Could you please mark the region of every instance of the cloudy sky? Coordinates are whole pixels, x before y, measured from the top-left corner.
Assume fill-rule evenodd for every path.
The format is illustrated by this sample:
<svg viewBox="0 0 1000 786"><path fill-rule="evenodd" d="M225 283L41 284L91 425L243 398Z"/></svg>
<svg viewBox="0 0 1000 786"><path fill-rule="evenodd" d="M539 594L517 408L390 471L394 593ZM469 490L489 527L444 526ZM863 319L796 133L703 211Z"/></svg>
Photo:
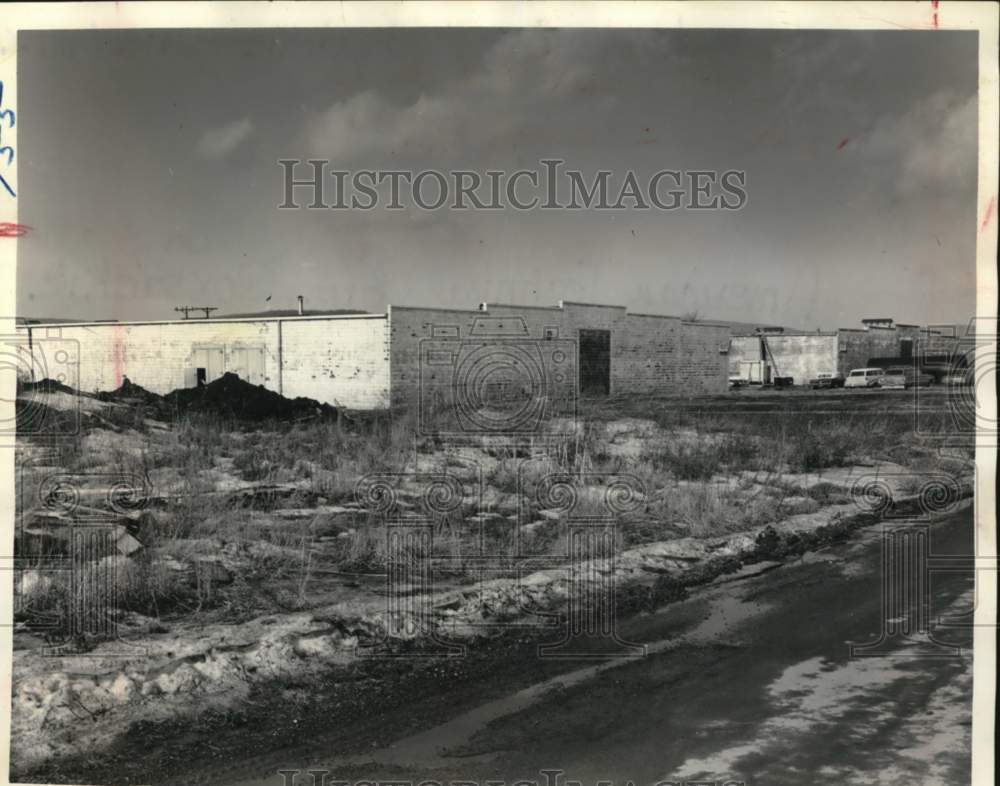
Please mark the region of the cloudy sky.
<svg viewBox="0 0 1000 786"><path fill-rule="evenodd" d="M18 309L23 317L170 319L177 304L215 305L223 312L292 306L301 292L309 307L384 310L385 303L473 307L480 301L551 305L560 299L628 305L632 311L773 322L811 328L855 325L862 316L890 316L904 322L965 322L975 308L977 58L975 33L946 32L479 30L366 30L30 32L19 34L19 219L34 230L18 242ZM350 211L280 210L282 174L278 158L327 157L339 169L537 169L539 158L556 157L587 173L600 168L649 176L660 169L745 169L748 203L742 211Z"/></svg>

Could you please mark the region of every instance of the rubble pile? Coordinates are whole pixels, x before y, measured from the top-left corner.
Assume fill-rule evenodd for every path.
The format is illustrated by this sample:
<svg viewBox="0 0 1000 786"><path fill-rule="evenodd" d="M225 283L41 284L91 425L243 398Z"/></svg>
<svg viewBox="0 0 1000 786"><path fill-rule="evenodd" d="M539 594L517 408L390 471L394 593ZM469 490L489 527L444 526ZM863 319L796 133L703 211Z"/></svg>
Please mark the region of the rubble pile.
<svg viewBox="0 0 1000 786"><path fill-rule="evenodd" d="M227 372L221 377L207 384L191 388L179 388L163 396L151 392L125 378L119 389L97 394L102 401L141 404L153 410L161 420L172 420L191 414L212 414L231 419L257 422L271 420L287 422L312 418L337 419L336 407L312 399L301 397L290 399L263 386L250 384L235 374Z"/></svg>
<svg viewBox="0 0 1000 786"><path fill-rule="evenodd" d="M162 397L130 381L128 377L124 377L120 387L112 391L99 392L96 397L103 402L129 404L133 405L138 404L157 407L162 401Z"/></svg>
<svg viewBox="0 0 1000 786"><path fill-rule="evenodd" d="M190 413L218 414L222 416L251 421L271 420L290 421L316 417L335 419L338 411L330 405L306 398L289 399L262 386L251 384L240 379L235 373L225 373L222 377L200 387L178 389L164 396L164 404L179 415Z"/></svg>

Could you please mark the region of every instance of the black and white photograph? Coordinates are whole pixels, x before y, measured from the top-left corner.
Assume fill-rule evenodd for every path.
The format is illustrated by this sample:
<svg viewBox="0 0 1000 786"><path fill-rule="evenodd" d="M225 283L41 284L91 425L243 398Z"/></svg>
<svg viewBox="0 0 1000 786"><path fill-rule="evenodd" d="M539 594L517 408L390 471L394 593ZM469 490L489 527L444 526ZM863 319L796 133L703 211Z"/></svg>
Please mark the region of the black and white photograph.
<svg viewBox="0 0 1000 786"><path fill-rule="evenodd" d="M912 786L995 782L998 5L941 3L16 3L0 11L0 197L2 568L3 779L26 784L265 786L785 786L807 783Z"/></svg>

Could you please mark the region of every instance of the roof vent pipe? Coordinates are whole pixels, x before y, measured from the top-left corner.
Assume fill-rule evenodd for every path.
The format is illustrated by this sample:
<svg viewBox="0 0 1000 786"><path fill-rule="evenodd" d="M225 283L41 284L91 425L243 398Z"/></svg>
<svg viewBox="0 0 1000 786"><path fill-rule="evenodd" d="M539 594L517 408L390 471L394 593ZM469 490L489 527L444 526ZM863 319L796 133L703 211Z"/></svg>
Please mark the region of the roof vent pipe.
<svg viewBox="0 0 1000 786"><path fill-rule="evenodd" d="M297 295L298 307L298 313L300 316L304 314L304 299L303 295Z"/></svg>

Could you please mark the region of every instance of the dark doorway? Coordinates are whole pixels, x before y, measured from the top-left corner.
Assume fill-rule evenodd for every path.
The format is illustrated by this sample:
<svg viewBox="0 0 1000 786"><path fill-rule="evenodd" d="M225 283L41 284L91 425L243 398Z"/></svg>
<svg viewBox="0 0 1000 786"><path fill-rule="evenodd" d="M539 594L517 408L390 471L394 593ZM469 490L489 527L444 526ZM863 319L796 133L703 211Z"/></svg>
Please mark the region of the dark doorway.
<svg viewBox="0 0 1000 786"><path fill-rule="evenodd" d="M610 391L610 330L580 329L579 334L579 391L581 395L608 395Z"/></svg>
<svg viewBox="0 0 1000 786"><path fill-rule="evenodd" d="M908 360L913 358L913 339L900 339L900 353L901 357Z"/></svg>

